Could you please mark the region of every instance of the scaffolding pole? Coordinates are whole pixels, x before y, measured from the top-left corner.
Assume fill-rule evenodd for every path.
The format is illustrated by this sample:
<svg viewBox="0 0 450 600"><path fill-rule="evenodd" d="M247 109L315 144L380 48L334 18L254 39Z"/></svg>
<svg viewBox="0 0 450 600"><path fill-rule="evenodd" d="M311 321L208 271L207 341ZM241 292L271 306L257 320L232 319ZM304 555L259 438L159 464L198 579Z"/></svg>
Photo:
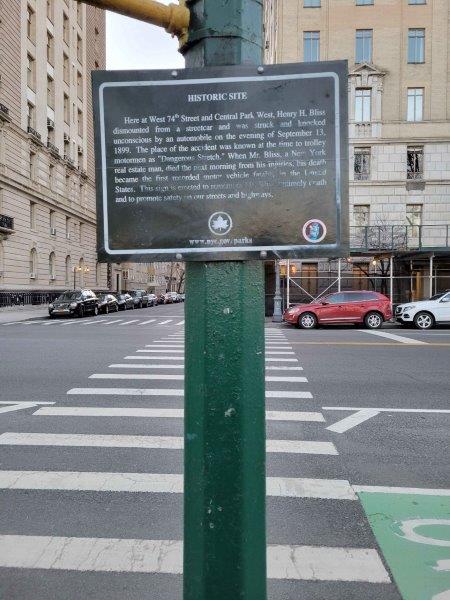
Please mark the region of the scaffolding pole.
<svg viewBox="0 0 450 600"><path fill-rule="evenodd" d="M287 263L287 269L286 274L287 272L287 276L286 283L287 281L286 294L286 300L287 308L289 308L290 304L290 261L288 258Z"/></svg>
<svg viewBox="0 0 450 600"><path fill-rule="evenodd" d="M338 258L338 292L341 292L341 260L342 259Z"/></svg>
<svg viewBox="0 0 450 600"><path fill-rule="evenodd" d="M431 255L429 259L429 296L431 297L433 294L433 269L434 255Z"/></svg>
<svg viewBox="0 0 450 600"><path fill-rule="evenodd" d="M394 272L393 274L394 267L394 263L393 256L390 256L390 266L389 270L390 276L390 300L391 304L393 303L394 281Z"/></svg>

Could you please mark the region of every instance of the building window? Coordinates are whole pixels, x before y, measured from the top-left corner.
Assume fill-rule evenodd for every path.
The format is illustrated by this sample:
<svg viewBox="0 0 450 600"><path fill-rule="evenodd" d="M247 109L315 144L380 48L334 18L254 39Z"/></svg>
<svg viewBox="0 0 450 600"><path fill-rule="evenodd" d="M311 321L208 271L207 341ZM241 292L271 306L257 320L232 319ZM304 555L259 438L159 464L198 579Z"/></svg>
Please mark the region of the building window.
<svg viewBox="0 0 450 600"><path fill-rule="evenodd" d="M27 54L27 83L28 87L34 91L35 90L36 78L35 61L34 57L30 54Z"/></svg>
<svg viewBox="0 0 450 600"><path fill-rule="evenodd" d="M84 224L80 222L79 229L79 241L81 245L83 241L84 225Z"/></svg>
<svg viewBox="0 0 450 600"><path fill-rule="evenodd" d="M410 121L414 121L414 122L423 120L423 106L424 88L408 88L407 109L407 120Z"/></svg>
<svg viewBox="0 0 450 600"><path fill-rule="evenodd" d="M406 221L407 223L409 236L415 238L419 237L419 233L422 220L422 205L411 204L406 206Z"/></svg>
<svg viewBox="0 0 450 600"><path fill-rule="evenodd" d="M54 65L54 39L50 32L47 32L47 60L49 64Z"/></svg>
<svg viewBox="0 0 450 600"><path fill-rule="evenodd" d="M63 77L65 84L69 84L70 79L70 75L69 58L64 52L63 54Z"/></svg>
<svg viewBox="0 0 450 600"><path fill-rule="evenodd" d="M359 30L356 30L356 37L355 60L356 63L361 63L365 62L370 63L372 62L372 44L373 30L369 29L363 29Z"/></svg>
<svg viewBox="0 0 450 600"><path fill-rule="evenodd" d="M66 235L66 239L70 240L70 217L67 217L66 215L66 224L65 229Z"/></svg>
<svg viewBox="0 0 450 600"><path fill-rule="evenodd" d="M54 80L49 76L47 76L47 102L48 106L52 109L54 109L55 105Z"/></svg>
<svg viewBox="0 0 450 600"><path fill-rule="evenodd" d="M352 265L352 288L355 290L363 290L366 288L367 280L367 263L356 263Z"/></svg>
<svg viewBox="0 0 450 600"><path fill-rule="evenodd" d="M47 18L52 22L53 22L54 14L54 0L47 0Z"/></svg>
<svg viewBox="0 0 450 600"><path fill-rule="evenodd" d="M30 277L37 278L37 252L35 248L33 248L30 252L29 262L30 276Z"/></svg>
<svg viewBox="0 0 450 600"><path fill-rule="evenodd" d="M35 129L36 124L35 121L35 116L36 112L35 107L31 102L27 102L27 127L31 127L31 128Z"/></svg>
<svg viewBox="0 0 450 600"><path fill-rule="evenodd" d="M35 43L36 24L35 13L33 9L32 9L30 5L27 5L27 35L28 39L34 43Z"/></svg>
<svg viewBox="0 0 450 600"><path fill-rule="evenodd" d="M67 285L70 283L72 271L71 266L71 259L70 255L67 255L65 261L65 284Z"/></svg>
<svg viewBox="0 0 450 600"><path fill-rule="evenodd" d="M408 4L413 5L421 5L426 4L426 0L408 0Z"/></svg>
<svg viewBox="0 0 450 600"><path fill-rule="evenodd" d="M81 138L83 135L83 115L81 110L79 109L78 108L77 115L78 130L78 134Z"/></svg>
<svg viewBox="0 0 450 600"><path fill-rule="evenodd" d="M425 33L425 29L408 29L408 63L424 63L424 55Z"/></svg>
<svg viewBox="0 0 450 600"><path fill-rule="evenodd" d="M83 48L81 35L77 34L77 58L79 63L81 64L82 62L82 58L83 58L82 54Z"/></svg>
<svg viewBox="0 0 450 600"><path fill-rule="evenodd" d="M369 180L370 176L370 169L371 149L366 147L367 148L355 148L354 153L354 180Z"/></svg>
<svg viewBox="0 0 450 600"><path fill-rule="evenodd" d="M359 123L370 122L371 118L371 89L361 88L357 88L355 91L355 121Z"/></svg>
<svg viewBox="0 0 450 600"><path fill-rule="evenodd" d="M356 5L359 6L368 5L372 5L374 4L374 0L356 0Z"/></svg>
<svg viewBox="0 0 450 600"><path fill-rule="evenodd" d="M304 49L303 56L303 60L306 62L315 62L320 60L320 31L305 31L303 34Z"/></svg>
<svg viewBox="0 0 450 600"><path fill-rule="evenodd" d="M321 0L304 0L303 6L306 8L320 7L321 5Z"/></svg>
<svg viewBox="0 0 450 600"><path fill-rule="evenodd" d="M66 44L69 45L70 39L70 34L69 19L68 15L64 12L63 15L63 39Z"/></svg>
<svg viewBox="0 0 450 600"><path fill-rule="evenodd" d="M51 252L49 256L49 279L51 280L56 280L55 263L56 261L54 252Z"/></svg>
<svg viewBox="0 0 450 600"><path fill-rule="evenodd" d="M423 147L407 147L407 179L423 179Z"/></svg>
<svg viewBox="0 0 450 600"><path fill-rule="evenodd" d="M370 213L370 205L354 205L353 210L353 218L355 226L364 227L369 225Z"/></svg>
<svg viewBox="0 0 450 600"><path fill-rule="evenodd" d="M77 91L78 97L81 101L83 98L83 80L81 72L77 71Z"/></svg>
<svg viewBox="0 0 450 600"><path fill-rule="evenodd" d="M50 210L49 213L49 219L50 233L51 235L55 235L56 231L55 225L56 223L56 214L54 210Z"/></svg>
<svg viewBox="0 0 450 600"><path fill-rule="evenodd" d="M35 230L36 226L36 203L34 202L30 202L30 228L31 230Z"/></svg>
<svg viewBox="0 0 450 600"><path fill-rule="evenodd" d="M96 262L96 283L98 286L101 280L101 263Z"/></svg>
<svg viewBox="0 0 450 600"><path fill-rule="evenodd" d="M66 124L69 124L70 120L70 108L69 97L65 92L64 95L64 99L63 103L64 107L64 120Z"/></svg>
<svg viewBox="0 0 450 600"><path fill-rule="evenodd" d="M54 189L54 185L55 181L54 182L55 165L52 163L50 163L49 166L49 187L52 191Z"/></svg>
<svg viewBox="0 0 450 600"><path fill-rule="evenodd" d="M29 179L34 180L36 176L36 153L32 151L31 151L29 155Z"/></svg>

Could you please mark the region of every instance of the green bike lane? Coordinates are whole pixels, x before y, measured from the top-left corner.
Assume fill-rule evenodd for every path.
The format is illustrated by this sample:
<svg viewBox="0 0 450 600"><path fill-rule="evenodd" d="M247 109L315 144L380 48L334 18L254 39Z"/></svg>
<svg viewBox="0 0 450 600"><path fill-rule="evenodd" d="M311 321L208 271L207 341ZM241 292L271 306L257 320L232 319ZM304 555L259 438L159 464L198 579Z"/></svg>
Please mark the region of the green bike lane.
<svg viewBox="0 0 450 600"><path fill-rule="evenodd" d="M430 490L422 494L406 493L385 493L356 490L383 555L404 600L450 600L450 495L432 495Z"/></svg>

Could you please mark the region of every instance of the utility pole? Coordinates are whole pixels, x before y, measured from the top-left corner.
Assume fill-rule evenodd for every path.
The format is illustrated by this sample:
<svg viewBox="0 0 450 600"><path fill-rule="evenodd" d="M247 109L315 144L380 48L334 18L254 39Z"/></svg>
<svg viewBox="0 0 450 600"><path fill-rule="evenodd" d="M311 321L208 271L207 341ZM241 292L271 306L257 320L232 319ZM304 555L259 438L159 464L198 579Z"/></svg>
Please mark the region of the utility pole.
<svg viewBox="0 0 450 600"><path fill-rule="evenodd" d="M275 286L274 305L273 312L272 321L280 323L282 322L282 299L280 285L280 263L277 258L275 261Z"/></svg>
<svg viewBox="0 0 450 600"><path fill-rule="evenodd" d="M231 261L188 262L186 267L185 384L184 559L184 600L266 600L265 474L264 275L263 261ZM179 37L187 68L215 66L255 65L255 75L262 62L262 0L187 0L188 9L173 5L166 6L150 0L79 0L159 25Z"/></svg>
<svg viewBox="0 0 450 600"><path fill-rule="evenodd" d="M186 270L186 302L185 447L184 542L184 600L264 600L266 596L265 477L264 300L264 262L260 261L188 262ZM262 0L190 0L189 5L192 15L187 45L183 47L187 67L219 66L249 64L262 65Z"/></svg>

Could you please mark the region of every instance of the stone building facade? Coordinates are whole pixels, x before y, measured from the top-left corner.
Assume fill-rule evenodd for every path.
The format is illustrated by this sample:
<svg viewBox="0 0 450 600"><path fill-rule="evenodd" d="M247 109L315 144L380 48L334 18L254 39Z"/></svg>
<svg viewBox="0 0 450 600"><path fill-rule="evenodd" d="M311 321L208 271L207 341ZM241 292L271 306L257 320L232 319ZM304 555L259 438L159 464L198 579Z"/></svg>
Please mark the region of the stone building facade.
<svg viewBox="0 0 450 600"><path fill-rule="evenodd" d="M277 63L346 59L349 67L348 92L349 96L350 214L352 256L346 266L347 271L369 266L377 255L395 255L396 276L413 277L411 296L426 296L431 288L422 281L431 275L434 288L450 287L450 96L449 92L450 36L450 3L446 0L267 0L265 4L265 61ZM298 263L297 273L324 270L323 266Z"/></svg>
<svg viewBox="0 0 450 600"><path fill-rule="evenodd" d="M67 0L0 0L0 222L0 286L2 290L55 291L76 285L104 289L107 284L107 266L98 264L96 258L96 232L92 106L90 79L91 70L105 67L105 15L103 11Z"/></svg>

